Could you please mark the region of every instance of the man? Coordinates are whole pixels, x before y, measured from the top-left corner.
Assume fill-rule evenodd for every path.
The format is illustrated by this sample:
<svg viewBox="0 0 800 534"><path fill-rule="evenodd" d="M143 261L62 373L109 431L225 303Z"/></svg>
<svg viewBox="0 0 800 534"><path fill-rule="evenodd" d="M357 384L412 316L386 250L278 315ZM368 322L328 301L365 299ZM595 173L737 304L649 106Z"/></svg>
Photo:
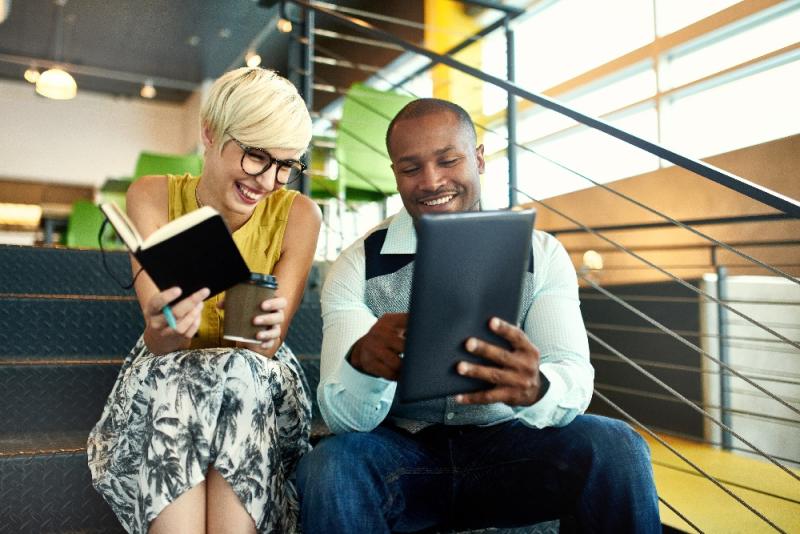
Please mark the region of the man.
<svg viewBox="0 0 800 534"><path fill-rule="evenodd" d="M587 338L580 312L575 272L563 247L551 236L535 230L532 240L535 272L527 275L519 327L494 318L489 327L511 343L510 351L474 338L464 340L467 350L486 359L488 366L460 362L458 372L494 384L485 391L429 401L402 404L393 399L401 365L416 239L412 222L423 214L480 210L480 175L484 170L483 146L477 146L474 125L464 109L438 99L421 99L406 105L390 123L387 133L387 146L404 208L342 253L329 272L322 294L324 333L318 398L323 417L336 435L325 439L301 461L298 474L304 532L410 532L431 528L464 528L522 526L564 516L574 517L581 530L608 532L661 532L647 444L623 422L582 413L588 406L593 388L593 370L589 362Z"/></svg>

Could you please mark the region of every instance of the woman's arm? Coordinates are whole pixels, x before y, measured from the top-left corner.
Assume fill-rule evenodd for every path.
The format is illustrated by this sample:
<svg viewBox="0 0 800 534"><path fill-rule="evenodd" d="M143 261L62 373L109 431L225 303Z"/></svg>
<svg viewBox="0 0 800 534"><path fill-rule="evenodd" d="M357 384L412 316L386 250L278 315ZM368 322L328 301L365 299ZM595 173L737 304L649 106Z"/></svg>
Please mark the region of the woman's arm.
<svg viewBox="0 0 800 534"><path fill-rule="evenodd" d="M253 320L266 329L260 333L265 341L274 340L269 347L249 345L248 347L268 357L272 357L286 336L291 321L300 303L308 275L314 258L321 222L321 214L317 205L307 196L297 195L292 204L284 234L280 258L274 267L272 274L278 278L279 288L276 293L277 297L263 302L262 309L266 312Z"/></svg>
<svg viewBox="0 0 800 534"><path fill-rule="evenodd" d="M137 277L134 288L145 320L144 340L149 350L155 354L163 354L177 350L188 348L192 338L199 328L203 301L208 295L208 289L202 289L174 304L172 310L176 320L176 328L169 328L161 310L164 306L180 296L180 288L174 287L161 292L145 271ZM139 179L130 186L126 196L127 213L143 240L168 221L168 189L166 176L147 176ZM134 275L139 271L140 265L132 255L131 264Z"/></svg>

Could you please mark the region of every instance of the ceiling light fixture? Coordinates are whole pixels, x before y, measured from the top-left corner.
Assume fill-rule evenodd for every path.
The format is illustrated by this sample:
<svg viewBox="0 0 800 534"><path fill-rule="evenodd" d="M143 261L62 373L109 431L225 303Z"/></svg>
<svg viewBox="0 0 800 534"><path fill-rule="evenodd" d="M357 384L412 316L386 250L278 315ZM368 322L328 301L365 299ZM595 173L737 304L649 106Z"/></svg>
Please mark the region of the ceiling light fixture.
<svg viewBox="0 0 800 534"><path fill-rule="evenodd" d="M280 32L285 33L290 33L292 30L292 22L286 18L280 17L277 22L277 28Z"/></svg>
<svg viewBox="0 0 800 534"><path fill-rule="evenodd" d="M246 53L245 58L245 62L248 67L258 67L261 63L261 57L255 51L251 50Z"/></svg>
<svg viewBox="0 0 800 534"><path fill-rule="evenodd" d="M147 79L144 83L140 91L140 96L146 99L152 99L158 94L153 84L153 80Z"/></svg>
<svg viewBox="0 0 800 534"><path fill-rule="evenodd" d="M66 71L58 67L54 67L47 70L40 75L36 81L36 92L45 97L58 100L65 100L75 98L77 91L77 84L73 77ZM55 61L61 61L63 42L63 8L67 0L56 0L56 34L54 38L55 42Z"/></svg>
<svg viewBox="0 0 800 534"><path fill-rule="evenodd" d="M73 77L67 72L59 68L51 68L40 74L36 82L36 92L45 97L58 100L66 100L74 98L77 92L77 84Z"/></svg>
<svg viewBox="0 0 800 534"><path fill-rule="evenodd" d="M30 67L24 71L24 79L30 83L36 83L41 73L35 67Z"/></svg>

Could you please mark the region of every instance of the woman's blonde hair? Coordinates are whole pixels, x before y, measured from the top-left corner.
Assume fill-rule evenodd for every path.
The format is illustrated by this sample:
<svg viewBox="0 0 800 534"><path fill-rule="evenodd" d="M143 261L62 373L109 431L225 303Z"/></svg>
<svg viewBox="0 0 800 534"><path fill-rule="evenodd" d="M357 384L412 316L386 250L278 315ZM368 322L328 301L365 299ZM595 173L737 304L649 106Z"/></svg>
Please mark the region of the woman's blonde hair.
<svg viewBox="0 0 800 534"><path fill-rule="evenodd" d="M201 126L207 126L211 132L219 152L227 138L233 137L248 146L270 149L285 149L305 152L311 138L311 120L304 101L293 84L272 70L255 67L243 67L225 73L213 83L206 101L201 110Z"/></svg>

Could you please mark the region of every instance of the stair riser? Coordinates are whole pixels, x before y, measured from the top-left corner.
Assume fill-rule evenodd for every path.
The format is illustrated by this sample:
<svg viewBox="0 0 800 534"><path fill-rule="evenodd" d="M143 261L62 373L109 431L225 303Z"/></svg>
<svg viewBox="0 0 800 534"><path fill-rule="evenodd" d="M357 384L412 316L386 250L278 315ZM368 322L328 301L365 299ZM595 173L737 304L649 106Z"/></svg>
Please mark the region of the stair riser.
<svg viewBox="0 0 800 534"><path fill-rule="evenodd" d="M134 301L89 301L50 299L6 299L0 300L0 324L2 328L2 342L0 346L0 359L63 358L120 358L125 356L143 330L144 324L139 304Z"/></svg>
<svg viewBox="0 0 800 534"><path fill-rule="evenodd" d="M85 451L74 453L28 457L0 458L0 534L39 534L45 532L94 531L112 534L124 532L108 506L92 486Z"/></svg>
<svg viewBox="0 0 800 534"><path fill-rule="evenodd" d="M100 417L106 399L119 372L119 366L113 365L41 366L26 366L0 366L0 416L0 427L3 433L36 432L56 432L89 431Z"/></svg>

